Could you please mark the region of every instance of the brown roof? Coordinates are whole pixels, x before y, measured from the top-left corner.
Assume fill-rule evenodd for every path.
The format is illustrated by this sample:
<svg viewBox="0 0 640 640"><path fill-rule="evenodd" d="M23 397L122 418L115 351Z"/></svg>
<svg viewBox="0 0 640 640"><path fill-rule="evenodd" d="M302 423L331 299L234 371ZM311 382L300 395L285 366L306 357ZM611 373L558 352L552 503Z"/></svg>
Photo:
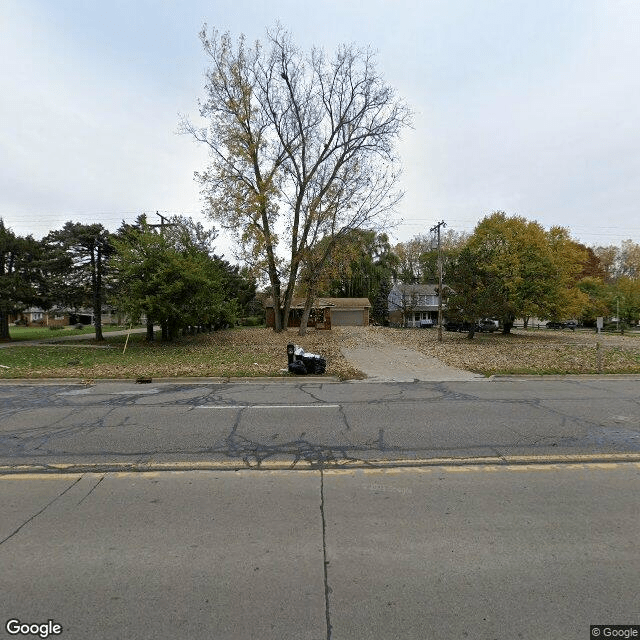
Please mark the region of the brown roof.
<svg viewBox="0 0 640 640"><path fill-rule="evenodd" d="M372 306L367 298L327 298L324 297L315 299L314 308L339 308L358 309L369 308ZM304 308L305 303L305 299L301 298L293 298L291 306L292 309L299 308ZM274 299L270 298L264 302L265 307L274 307L273 300Z"/></svg>

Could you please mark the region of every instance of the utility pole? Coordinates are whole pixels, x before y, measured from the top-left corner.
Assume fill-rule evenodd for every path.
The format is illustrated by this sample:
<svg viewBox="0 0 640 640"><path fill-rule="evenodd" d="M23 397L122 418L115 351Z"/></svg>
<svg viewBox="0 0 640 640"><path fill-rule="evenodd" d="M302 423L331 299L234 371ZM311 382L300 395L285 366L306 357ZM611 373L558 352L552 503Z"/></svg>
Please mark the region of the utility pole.
<svg viewBox="0 0 640 640"><path fill-rule="evenodd" d="M442 312L442 300L443 278L442 252L441 249L441 227L446 227L446 223L443 220L430 229L430 233L437 232L438 260L439 281L438 292L438 342L443 342Z"/></svg>
<svg viewBox="0 0 640 640"><path fill-rule="evenodd" d="M149 224L148 226L152 229L160 228L160 234L164 236L165 227L175 227L180 225L173 223L169 223L168 220L170 219L164 216L157 211L156 210L156 214L160 219L160 224ZM153 320L147 317L147 341L152 342L154 339L154 331ZM163 323L162 327L163 339L165 338L166 325Z"/></svg>
<svg viewBox="0 0 640 640"><path fill-rule="evenodd" d="M148 226L151 228L160 228L163 232L165 227L171 227L180 226L176 224L168 222L168 218L164 216L157 211L156 210L156 214L160 219L160 224L149 224Z"/></svg>

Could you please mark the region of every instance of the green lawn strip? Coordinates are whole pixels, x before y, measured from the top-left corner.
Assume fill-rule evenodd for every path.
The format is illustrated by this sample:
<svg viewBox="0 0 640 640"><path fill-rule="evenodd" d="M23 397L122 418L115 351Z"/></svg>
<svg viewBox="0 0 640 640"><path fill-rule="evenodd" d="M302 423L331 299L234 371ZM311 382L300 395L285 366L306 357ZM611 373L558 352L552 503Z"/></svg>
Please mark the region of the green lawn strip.
<svg viewBox="0 0 640 640"><path fill-rule="evenodd" d="M146 343L142 334L135 334L130 337L126 352L122 353L126 336L114 336L106 345L92 341L79 343L70 342L56 345L6 348L0 350L0 378L39 378L62 377L101 378L134 378L139 376L164 377L184 376L221 377L243 377L288 375L280 370L286 367L286 354L282 354L279 363L268 353L261 353L253 348L242 350L237 345L227 346L212 343L203 336L186 337L170 343Z"/></svg>
<svg viewBox="0 0 640 640"><path fill-rule="evenodd" d="M56 339L62 337L95 333L95 327L91 326L87 326L80 329L71 328L51 329L47 327L35 327L11 326L9 330L11 341L50 340ZM102 328L104 334L114 331L119 331L128 329L129 327L118 326L114 325L109 325Z"/></svg>

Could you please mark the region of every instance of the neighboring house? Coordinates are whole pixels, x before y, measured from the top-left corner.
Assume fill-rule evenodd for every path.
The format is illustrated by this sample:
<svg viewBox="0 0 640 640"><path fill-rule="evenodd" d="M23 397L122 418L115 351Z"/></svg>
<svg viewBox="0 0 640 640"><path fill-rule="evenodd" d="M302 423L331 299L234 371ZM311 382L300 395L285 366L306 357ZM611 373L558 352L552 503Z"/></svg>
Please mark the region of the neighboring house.
<svg viewBox="0 0 640 640"><path fill-rule="evenodd" d="M367 326L369 322L369 312L371 305L367 298L317 298L314 303L307 326L319 329L329 329L333 326ZM289 312L288 327L299 327L304 309L305 299L294 298ZM272 299L265 300L266 323L267 327L273 327L275 323L274 303Z"/></svg>
<svg viewBox="0 0 640 640"><path fill-rule="evenodd" d="M42 308L33 307L9 316L9 322L12 323L22 324L26 326L65 326L69 324L69 314L61 312L45 312Z"/></svg>
<svg viewBox="0 0 640 640"><path fill-rule="evenodd" d="M33 307L14 315L10 316L9 320L13 323L17 322L30 326L36 325L41 326L58 326L60 327L78 324L90 325L94 323L94 318L92 310L88 309L78 309L74 310L64 309L54 310L46 312L42 309ZM104 308L101 318L103 325L118 324L122 324L121 320L112 308Z"/></svg>
<svg viewBox="0 0 640 640"><path fill-rule="evenodd" d="M397 282L393 285L388 297L389 323L393 326L418 327L423 326L436 326L438 322L438 301L437 284L426 284L408 285Z"/></svg>
<svg viewBox="0 0 640 640"><path fill-rule="evenodd" d="M44 320L46 323L46 314L43 309L32 307L22 312L22 318L29 324L41 324Z"/></svg>

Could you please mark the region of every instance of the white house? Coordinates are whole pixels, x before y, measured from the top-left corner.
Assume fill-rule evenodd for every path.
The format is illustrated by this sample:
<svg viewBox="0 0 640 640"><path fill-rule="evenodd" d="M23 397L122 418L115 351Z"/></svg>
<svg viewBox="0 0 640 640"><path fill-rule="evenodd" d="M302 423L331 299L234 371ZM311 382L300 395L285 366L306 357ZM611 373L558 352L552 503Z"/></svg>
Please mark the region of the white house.
<svg viewBox="0 0 640 640"><path fill-rule="evenodd" d="M437 284L425 284L409 285L401 283L394 283L388 297L389 321L391 325L413 327L436 326L438 319L438 301Z"/></svg>

